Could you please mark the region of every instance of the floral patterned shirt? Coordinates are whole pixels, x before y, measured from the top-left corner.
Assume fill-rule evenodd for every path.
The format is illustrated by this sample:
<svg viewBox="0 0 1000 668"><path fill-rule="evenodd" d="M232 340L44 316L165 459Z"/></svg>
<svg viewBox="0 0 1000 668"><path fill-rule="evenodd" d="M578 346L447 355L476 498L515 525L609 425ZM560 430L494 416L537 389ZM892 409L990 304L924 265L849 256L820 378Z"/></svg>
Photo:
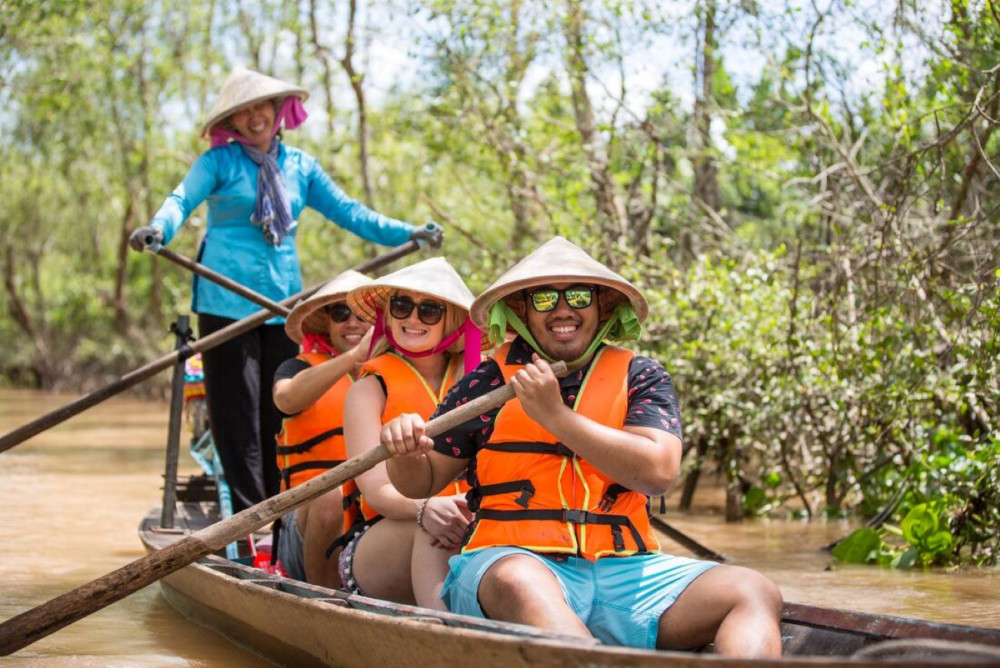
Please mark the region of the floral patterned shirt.
<svg viewBox="0 0 1000 668"><path fill-rule="evenodd" d="M670 376L660 364L648 358L636 355L630 363L627 383L629 394L628 409L625 421L625 426L648 427L658 429L682 438L682 427L675 390ZM498 408L445 432L435 438L435 450L452 457L471 459L490 439ZM505 383L499 366L492 358L481 364L452 387L432 417L436 417L489 392ZM563 400L568 407L573 405L590 365L589 364L560 379L560 387ZM525 364L531 361L533 351L521 337L517 337L510 346L507 362L511 364Z"/></svg>

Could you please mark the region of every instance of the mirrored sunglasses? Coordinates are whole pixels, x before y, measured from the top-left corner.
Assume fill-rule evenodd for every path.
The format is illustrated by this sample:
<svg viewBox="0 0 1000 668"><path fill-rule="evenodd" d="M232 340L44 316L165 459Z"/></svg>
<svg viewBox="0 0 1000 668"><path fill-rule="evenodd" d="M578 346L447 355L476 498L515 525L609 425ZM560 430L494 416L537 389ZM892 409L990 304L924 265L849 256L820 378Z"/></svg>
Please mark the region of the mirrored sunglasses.
<svg viewBox="0 0 1000 668"><path fill-rule="evenodd" d="M354 313L346 303L335 303L337 304L326 305L323 310L330 318L334 323L342 323L347 321Z"/></svg>
<svg viewBox="0 0 1000 668"><path fill-rule="evenodd" d="M418 317L421 322L427 325L434 325L441 321L446 309L445 305L438 302L430 301L424 301L417 303L408 297L391 297L389 304L389 311L393 318L400 320L406 320L416 307Z"/></svg>
<svg viewBox="0 0 1000 668"><path fill-rule="evenodd" d="M556 309L561 295L571 308L578 310L588 308L592 303L596 286L572 286L561 290L550 288L545 288L529 292L528 295L533 308L538 312L550 312Z"/></svg>

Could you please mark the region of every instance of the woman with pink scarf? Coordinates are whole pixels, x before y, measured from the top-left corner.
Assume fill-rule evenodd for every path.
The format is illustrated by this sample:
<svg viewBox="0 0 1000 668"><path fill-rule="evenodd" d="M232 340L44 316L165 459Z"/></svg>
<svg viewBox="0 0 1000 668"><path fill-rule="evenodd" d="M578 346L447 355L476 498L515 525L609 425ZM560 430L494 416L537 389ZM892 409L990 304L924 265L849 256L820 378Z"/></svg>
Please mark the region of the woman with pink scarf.
<svg viewBox="0 0 1000 668"><path fill-rule="evenodd" d="M421 227L377 213L343 193L313 156L282 142L282 131L297 128L308 116L302 106L309 94L304 89L251 70L236 68L228 77L200 132L213 146L199 157L181 183L166 199L149 224L134 231L129 242L135 250L169 244L185 222L203 202L207 204L204 235L198 254L199 263L277 302L301 291L302 279L295 241L298 217L307 205L339 226L367 240L386 246L397 246L414 238L424 243L440 236L441 228L433 224ZM297 353L297 346L285 334L282 318L278 317L203 354L207 400L212 431L236 512L261 501L279 491L279 476L275 461L275 436L282 423L270 397L277 365ZM203 337L260 310L257 305L215 284L194 276L192 310L198 314L199 335Z"/></svg>

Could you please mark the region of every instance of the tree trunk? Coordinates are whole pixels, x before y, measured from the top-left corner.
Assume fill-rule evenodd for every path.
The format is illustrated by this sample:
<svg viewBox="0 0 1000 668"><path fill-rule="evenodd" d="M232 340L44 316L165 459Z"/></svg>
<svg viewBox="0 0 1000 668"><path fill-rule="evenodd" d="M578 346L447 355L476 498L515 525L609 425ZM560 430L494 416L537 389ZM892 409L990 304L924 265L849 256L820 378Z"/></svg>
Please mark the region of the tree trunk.
<svg viewBox="0 0 1000 668"><path fill-rule="evenodd" d="M8 312L29 341L35 347L37 361L34 367L39 386L44 389L51 387L54 380L51 355L41 327L33 317L20 291L17 278L16 255L13 246L7 245L5 249L4 268L4 284L7 291ZM34 270L37 271L37 263Z"/></svg>
<svg viewBox="0 0 1000 668"><path fill-rule="evenodd" d="M239 23L246 41L247 51L250 53L252 60L251 66L253 70L262 71L262 61L263 39L261 35L257 34L254 26L255 22L246 9L242 0L237 0L237 12Z"/></svg>
<svg viewBox="0 0 1000 668"><path fill-rule="evenodd" d="M566 0L567 13L564 25L564 32L567 44L566 61L577 128L591 180L591 187L605 240L605 245L609 246L618 239L627 235L627 225L624 207L618 194L609 167L605 144L598 132L592 103L586 88L588 71L585 55L586 34L584 30L586 18L580 0Z"/></svg>
<svg viewBox="0 0 1000 668"><path fill-rule="evenodd" d="M128 313L126 305L126 287L128 278L127 273L129 247L128 241L131 230L135 227L134 222L134 200L131 193L126 193L127 202L125 211L122 217L121 232L116 252L116 265L114 285L113 302L115 329L118 334L126 335L128 326Z"/></svg>
<svg viewBox="0 0 1000 668"><path fill-rule="evenodd" d="M712 151L711 128L712 110L715 106L713 82L714 73L716 41L715 28L716 7L715 0L708 0L703 7L702 31L699 37L700 49L698 56L698 75L700 86L693 110L693 168L694 174L693 197L700 201L711 210L717 212L722 207L718 181L718 167Z"/></svg>
<svg viewBox="0 0 1000 668"><path fill-rule="evenodd" d="M690 511L702 471L704 459L708 449L704 439L699 439L696 445L697 464L687 475L684 482L681 498L678 506L681 511Z"/></svg>
<svg viewBox="0 0 1000 668"><path fill-rule="evenodd" d="M365 196L365 202L370 207L374 207L374 198L369 169L367 131L368 123L366 100L363 88L364 74L359 74L354 67L353 60L355 41L355 30L357 7L357 0L349 0L349 17L345 42L345 53L340 63L348 77L356 101L358 112L358 126L357 130L359 150L359 165Z"/></svg>
<svg viewBox="0 0 1000 668"><path fill-rule="evenodd" d="M334 115L335 107L333 95L333 76L330 64L332 56L328 48L322 44L319 37L320 31L317 13L317 0L310 0L309 18L311 35L311 40L317 56L317 60L321 68L321 79L323 83L323 89L325 100L326 122L326 135L329 141L333 141L334 133ZM336 171L333 165L326 164L325 166L332 177L336 178Z"/></svg>
<svg viewBox="0 0 1000 668"><path fill-rule="evenodd" d="M727 522L741 522L744 518L743 495L743 489L738 450L735 442L730 436L726 436L722 441L724 461L723 463L726 474L726 507L725 514Z"/></svg>

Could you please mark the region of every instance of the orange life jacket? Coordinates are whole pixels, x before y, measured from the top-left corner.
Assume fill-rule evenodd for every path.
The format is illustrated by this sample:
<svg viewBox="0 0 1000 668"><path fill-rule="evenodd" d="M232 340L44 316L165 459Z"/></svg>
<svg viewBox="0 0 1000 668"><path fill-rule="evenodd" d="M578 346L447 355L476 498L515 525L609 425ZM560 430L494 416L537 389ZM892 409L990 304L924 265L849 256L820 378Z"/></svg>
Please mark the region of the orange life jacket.
<svg viewBox="0 0 1000 668"><path fill-rule="evenodd" d="M463 552L494 546L519 546L536 552L573 554L592 561L610 555L623 556L660 550L658 542L649 524L648 497L618 484L557 440L529 416L516 398L500 408L490 440L476 455L476 485L469 497L469 509L477 513ZM573 410L601 424L621 430L628 410L628 367L635 354L617 347L606 346L598 351L575 399ZM509 343L494 354L506 382L524 366L506 364Z"/></svg>
<svg viewBox="0 0 1000 668"><path fill-rule="evenodd" d="M276 438L277 463L281 474L281 490L285 490L299 485L346 461L346 450L343 435L343 408L347 393L353 382L349 375L345 375L322 395L313 405L296 415L284 419L281 430ZM313 367L323 363L333 358L325 353L304 353L296 357Z"/></svg>
<svg viewBox="0 0 1000 668"><path fill-rule="evenodd" d="M447 392L464 374L462 356L454 356L449 360L439 392L435 393L420 373L404 358L390 351L362 364L359 378L369 375L377 375L383 379L386 389L386 403L381 417L382 425L403 413L417 413L427 421ZM344 534L356 523L372 523L381 517L362 496L353 479L343 485L344 513ZM463 478L450 483L436 496L448 496L467 493L470 488Z"/></svg>

